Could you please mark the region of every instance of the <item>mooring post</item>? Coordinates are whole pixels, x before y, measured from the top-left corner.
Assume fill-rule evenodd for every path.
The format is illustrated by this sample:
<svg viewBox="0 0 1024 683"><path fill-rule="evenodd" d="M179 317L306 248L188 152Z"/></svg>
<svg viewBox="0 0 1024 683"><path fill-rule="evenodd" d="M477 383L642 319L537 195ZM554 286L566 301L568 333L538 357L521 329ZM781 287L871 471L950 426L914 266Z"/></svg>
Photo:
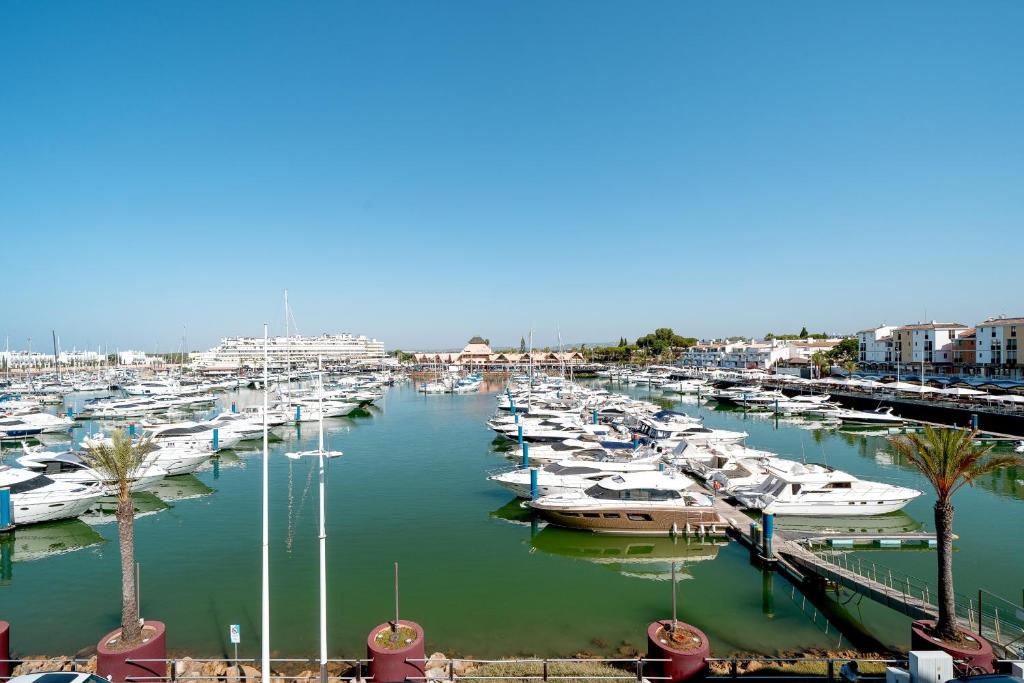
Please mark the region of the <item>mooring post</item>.
<svg viewBox="0 0 1024 683"><path fill-rule="evenodd" d="M219 451L219 428L214 428L212 438L212 447L213 451Z"/></svg>
<svg viewBox="0 0 1024 683"><path fill-rule="evenodd" d="M531 499L535 500L539 497L538 488L538 472L537 468L530 468L530 487Z"/></svg>
<svg viewBox="0 0 1024 683"><path fill-rule="evenodd" d="M766 513L762 515L763 531L763 552L766 559L774 559L773 543L774 527L774 514L770 513Z"/></svg>
<svg viewBox="0 0 1024 683"><path fill-rule="evenodd" d="M529 451L527 442L523 442L522 447L522 468L525 469L529 468Z"/></svg>
<svg viewBox="0 0 1024 683"><path fill-rule="evenodd" d="M8 531L13 528L13 509L11 493L8 487L0 488L0 532Z"/></svg>

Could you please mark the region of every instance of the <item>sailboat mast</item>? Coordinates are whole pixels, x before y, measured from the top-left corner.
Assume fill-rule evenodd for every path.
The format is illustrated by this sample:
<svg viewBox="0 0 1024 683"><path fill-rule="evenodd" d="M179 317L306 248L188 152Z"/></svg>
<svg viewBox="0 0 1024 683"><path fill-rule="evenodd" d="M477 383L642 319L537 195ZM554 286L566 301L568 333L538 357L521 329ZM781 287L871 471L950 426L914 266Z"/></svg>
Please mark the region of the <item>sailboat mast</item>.
<svg viewBox="0 0 1024 683"><path fill-rule="evenodd" d="M58 381L59 383L61 380L61 376L57 346L57 340L55 330L51 330L52 334L55 365Z"/></svg>

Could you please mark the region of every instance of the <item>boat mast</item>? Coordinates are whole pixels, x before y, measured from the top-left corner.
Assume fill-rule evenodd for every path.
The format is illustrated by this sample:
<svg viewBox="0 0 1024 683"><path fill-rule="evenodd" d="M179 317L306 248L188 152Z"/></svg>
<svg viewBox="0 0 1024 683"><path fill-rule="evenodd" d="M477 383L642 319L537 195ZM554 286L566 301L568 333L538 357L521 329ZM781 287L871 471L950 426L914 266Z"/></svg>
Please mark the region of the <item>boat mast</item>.
<svg viewBox="0 0 1024 683"><path fill-rule="evenodd" d="M57 374L58 384L61 380L61 375L60 371L58 351L57 346L57 340L55 330L51 330L52 334L55 365L56 370Z"/></svg>
<svg viewBox="0 0 1024 683"><path fill-rule="evenodd" d="M530 358L529 375L528 402L528 412L532 405L532 391L534 376L533 340L533 329L530 330L529 353Z"/></svg>

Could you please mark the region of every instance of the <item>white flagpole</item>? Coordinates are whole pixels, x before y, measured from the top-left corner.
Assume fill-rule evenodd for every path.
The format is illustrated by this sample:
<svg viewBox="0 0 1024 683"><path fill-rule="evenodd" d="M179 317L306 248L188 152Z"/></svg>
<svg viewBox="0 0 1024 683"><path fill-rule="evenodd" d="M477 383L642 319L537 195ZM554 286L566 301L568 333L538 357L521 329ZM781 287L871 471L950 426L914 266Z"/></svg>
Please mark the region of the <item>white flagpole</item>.
<svg viewBox="0 0 1024 683"><path fill-rule="evenodd" d="M261 615L262 657L262 683L270 683L270 620L269 575L269 490L268 403L269 367L268 354L268 327L265 322L264 326L263 421L262 502L262 592Z"/></svg>
<svg viewBox="0 0 1024 683"><path fill-rule="evenodd" d="M319 428L319 557L320 605L320 677L321 683L328 683L327 668L327 604L325 502L324 440L323 413L323 387L322 356L318 356Z"/></svg>

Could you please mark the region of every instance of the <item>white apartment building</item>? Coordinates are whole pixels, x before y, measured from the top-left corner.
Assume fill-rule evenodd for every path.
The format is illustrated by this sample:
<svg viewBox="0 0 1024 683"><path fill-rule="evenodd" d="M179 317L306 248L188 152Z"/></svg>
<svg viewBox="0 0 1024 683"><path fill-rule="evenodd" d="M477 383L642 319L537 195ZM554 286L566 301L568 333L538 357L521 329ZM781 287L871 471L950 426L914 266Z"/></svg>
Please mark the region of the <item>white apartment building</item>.
<svg viewBox="0 0 1024 683"><path fill-rule="evenodd" d="M288 337L280 336L270 338L266 346L270 365L280 367L289 362L296 367L315 366L319 356L327 363L366 361L383 359L385 354L383 343L375 339L343 333L312 336L293 335ZM193 362L199 369L231 369L243 367L262 367L264 359L264 339L260 337L231 337L222 339L218 346L208 351L191 355Z"/></svg>
<svg viewBox="0 0 1024 683"><path fill-rule="evenodd" d="M862 330L857 333L859 350L859 363L890 363L894 361L894 345L893 334L894 326L883 325L878 327Z"/></svg>
<svg viewBox="0 0 1024 683"><path fill-rule="evenodd" d="M976 326L976 363L980 365L1017 367L1021 358L1018 356L1019 340L1024 333L1024 317L1010 318L989 318Z"/></svg>
<svg viewBox="0 0 1024 683"><path fill-rule="evenodd" d="M744 346L744 342L722 342L720 343L703 343L692 346L685 350L680 359L680 365L694 367L723 367L723 362L729 353Z"/></svg>
<svg viewBox="0 0 1024 683"><path fill-rule="evenodd" d="M893 333L894 345L894 358L901 363L919 363L942 364L953 362L955 342L956 338L970 331L968 327L959 323L941 323L933 322L901 326L894 329Z"/></svg>

